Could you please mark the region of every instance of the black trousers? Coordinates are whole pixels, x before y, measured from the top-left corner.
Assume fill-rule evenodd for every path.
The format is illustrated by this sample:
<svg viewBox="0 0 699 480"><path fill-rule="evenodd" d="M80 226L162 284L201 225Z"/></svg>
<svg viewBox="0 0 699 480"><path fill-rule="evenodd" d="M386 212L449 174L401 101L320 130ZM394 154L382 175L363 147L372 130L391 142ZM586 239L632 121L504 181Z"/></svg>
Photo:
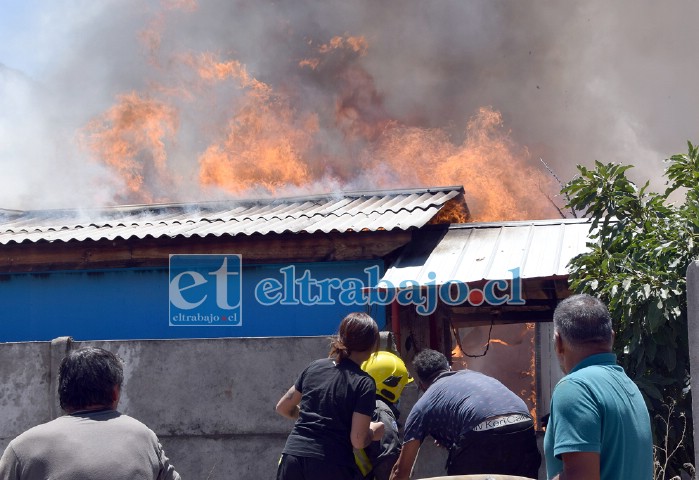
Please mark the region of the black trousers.
<svg viewBox="0 0 699 480"><path fill-rule="evenodd" d="M447 468L448 475L493 474L521 476L536 479L541 462L541 455L538 449L534 427L531 426L525 430L511 431L496 429L479 432L472 432L463 439L459 447L450 452Z"/></svg>
<svg viewBox="0 0 699 480"><path fill-rule="evenodd" d="M281 480L356 480L360 475L356 466L340 465L319 459L310 457L301 457L287 454L283 454L278 467L276 479Z"/></svg>

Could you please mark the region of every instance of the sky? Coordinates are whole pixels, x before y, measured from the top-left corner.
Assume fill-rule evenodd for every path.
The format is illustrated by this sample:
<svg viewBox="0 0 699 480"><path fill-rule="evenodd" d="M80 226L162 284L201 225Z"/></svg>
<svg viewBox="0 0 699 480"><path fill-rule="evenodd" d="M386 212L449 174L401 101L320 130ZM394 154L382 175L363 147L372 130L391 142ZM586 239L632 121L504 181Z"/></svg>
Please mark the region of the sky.
<svg viewBox="0 0 699 480"><path fill-rule="evenodd" d="M562 200L556 196L558 187L576 174L576 165L592 166L595 160L635 165L630 177L662 189L663 158L686 151L686 141L699 142L699 30L695 25L699 7L697 0L640 0L563 2L555 0L324 1L215 0L103 1L0 0L0 209L62 208L165 201L198 201L239 196L316 193L342 189L411 188L421 183L465 184L469 205L492 210L494 200L479 197L484 190L496 191L514 218L553 216L555 211L516 206ZM526 191L535 191L538 199L527 198ZM542 158L558 178L543 167Z"/></svg>

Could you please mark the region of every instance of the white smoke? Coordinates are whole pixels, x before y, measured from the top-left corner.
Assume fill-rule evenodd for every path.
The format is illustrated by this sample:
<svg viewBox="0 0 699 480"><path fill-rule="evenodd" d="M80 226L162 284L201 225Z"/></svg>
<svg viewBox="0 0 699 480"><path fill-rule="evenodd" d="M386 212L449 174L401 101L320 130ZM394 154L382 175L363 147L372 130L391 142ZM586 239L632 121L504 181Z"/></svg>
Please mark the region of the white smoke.
<svg viewBox="0 0 699 480"><path fill-rule="evenodd" d="M125 187L107 167L93 161L76 143L78 131L109 108L121 94L146 91L154 85L181 86L171 81L175 52L214 52L222 61L238 60L253 77L280 91L292 90L291 107L317 113L323 140L316 148L337 162L310 167L350 175L360 145L343 143L342 134L332 125L337 78L332 75L342 68L329 65L322 77L299 70L299 61L309 57L313 49L336 36L364 36L368 46L365 56L351 60L366 72L375 96L363 101L363 115L392 119L408 126L445 129L457 144L461 142L468 119L484 105L501 112L514 140L529 150L533 166L541 156L565 182L575 174L575 164L592 165L595 159L637 165L634 177L661 189L662 159L685 150L687 140L699 142L699 99L695 86L699 71L697 59L699 2L687 0L660 3L652 0L565 2L553 1L444 0L429 2L415 0L294 2L200 0L194 9L184 1L145 2L132 0L54 2L39 0L31 30L14 39L12 58L0 58L0 208L76 207L115 202ZM206 135L227 122L221 105L235 103L237 93L221 88L209 94L207 102L195 104L184 98L178 103L180 127L174 140L168 144L168 166L179 188L167 194L171 200L206 200L223 194L199 187L197 158L212 140ZM371 180L356 172L358 180L343 184L371 189ZM159 31L159 44L143 43L143 31Z"/></svg>

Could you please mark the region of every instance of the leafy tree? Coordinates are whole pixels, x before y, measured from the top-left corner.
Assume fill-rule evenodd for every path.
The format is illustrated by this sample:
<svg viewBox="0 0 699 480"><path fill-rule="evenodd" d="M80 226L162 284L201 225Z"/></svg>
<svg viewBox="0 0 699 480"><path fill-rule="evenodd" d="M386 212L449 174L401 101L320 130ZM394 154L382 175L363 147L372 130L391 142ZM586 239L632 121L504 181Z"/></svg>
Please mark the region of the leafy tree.
<svg viewBox="0 0 699 480"><path fill-rule="evenodd" d="M648 182L640 188L625 176L629 166L596 162L593 170L578 165L579 175L563 187L562 193L569 199L569 207L592 219L590 251L571 260L571 289L578 293L588 293L600 298L608 304L617 334L614 347L622 366L639 387L648 406L653 424L657 460L665 466L665 459L657 457L674 451L662 475L668 478L679 473L685 463L693 463L691 404L689 388L689 360L687 326L686 268L699 254L699 148L689 142L687 154L675 155L666 160L667 190L661 194L648 191ZM671 203L669 195L677 191L675 195L684 197L684 203ZM686 424L690 435L684 435Z"/></svg>

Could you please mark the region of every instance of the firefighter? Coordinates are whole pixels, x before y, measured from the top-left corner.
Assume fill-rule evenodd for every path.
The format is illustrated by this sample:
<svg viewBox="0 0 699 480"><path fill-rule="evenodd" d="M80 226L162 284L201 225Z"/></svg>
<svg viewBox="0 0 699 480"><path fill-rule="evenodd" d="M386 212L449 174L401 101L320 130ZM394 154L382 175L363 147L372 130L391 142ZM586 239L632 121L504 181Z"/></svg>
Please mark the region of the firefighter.
<svg viewBox="0 0 699 480"><path fill-rule="evenodd" d="M401 443L398 421L400 414L398 407L401 394L405 386L413 381L409 374L404 362L396 355L387 351L379 351L361 365L362 370L366 371L374 380L376 384L376 407L372 417L372 421L384 423L384 435L380 441L375 441L363 449L355 451L355 458L364 480L388 480L392 468L400 453Z"/></svg>

